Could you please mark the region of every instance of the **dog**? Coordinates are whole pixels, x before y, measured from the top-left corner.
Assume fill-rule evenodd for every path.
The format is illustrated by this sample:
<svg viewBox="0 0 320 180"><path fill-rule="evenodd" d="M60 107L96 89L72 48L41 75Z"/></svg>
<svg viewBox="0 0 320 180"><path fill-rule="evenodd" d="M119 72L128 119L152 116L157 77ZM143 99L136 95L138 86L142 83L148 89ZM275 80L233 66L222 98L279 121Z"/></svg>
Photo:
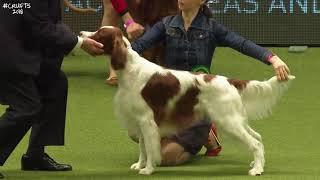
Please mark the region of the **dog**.
<svg viewBox="0 0 320 180"><path fill-rule="evenodd" d="M283 93L287 90L290 83L295 77L290 74L288 82L278 82L277 78L273 77L265 81L248 81L232 79L223 76L206 74L194 74L190 72L167 69L153 63L145 59L132 49L130 43L123 35L120 29L114 27L106 26L95 32L82 32L82 36L87 36L103 44L105 53L111 56L111 64L116 71L118 78L119 85L118 90L115 96L114 105L116 117L123 123L128 130L129 137L138 134L139 140L140 153L139 160L131 166L131 169L139 170L140 174L148 175L154 173L156 166L161 163L160 146L160 138L174 134L181 130L191 126L194 123L206 117L210 119L214 119L215 124L223 131L235 137L249 149L253 154L253 160L248 174L252 176L261 175L264 171L265 158L264 157L264 148L260 134L253 130L248 124L248 120L259 119L266 117L271 113L271 109Z"/></svg>

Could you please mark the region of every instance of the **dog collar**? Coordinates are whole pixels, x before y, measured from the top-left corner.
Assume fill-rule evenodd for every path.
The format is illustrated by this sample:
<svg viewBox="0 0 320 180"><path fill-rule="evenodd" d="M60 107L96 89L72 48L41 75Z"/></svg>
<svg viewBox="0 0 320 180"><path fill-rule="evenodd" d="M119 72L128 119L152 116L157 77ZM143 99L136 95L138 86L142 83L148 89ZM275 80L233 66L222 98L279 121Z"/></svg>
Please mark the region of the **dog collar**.
<svg viewBox="0 0 320 180"><path fill-rule="evenodd" d="M191 71L194 72L202 72L208 74L210 74L210 69L205 66L201 65L200 65L193 67Z"/></svg>

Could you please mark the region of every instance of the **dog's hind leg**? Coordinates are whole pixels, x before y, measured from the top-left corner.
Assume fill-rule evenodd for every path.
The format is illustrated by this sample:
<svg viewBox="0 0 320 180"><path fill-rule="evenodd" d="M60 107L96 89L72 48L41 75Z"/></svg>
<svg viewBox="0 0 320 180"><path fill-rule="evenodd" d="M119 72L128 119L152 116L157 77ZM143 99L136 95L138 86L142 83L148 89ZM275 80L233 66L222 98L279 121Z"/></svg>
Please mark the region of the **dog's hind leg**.
<svg viewBox="0 0 320 180"><path fill-rule="evenodd" d="M249 133L261 143L263 151L264 153L264 146L262 140L261 135L254 130L248 125L247 124L247 129ZM262 167L264 167L265 161L265 159L262 159ZM251 161L250 167L254 167L254 162L255 164L254 160L252 163Z"/></svg>
<svg viewBox="0 0 320 180"><path fill-rule="evenodd" d="M264 154L262 142L261 142L250 134L245 126L246 126L245 121L243 116L235 114L234 115L230 114L220 119L216 118L216 120L220 125L221 128L226 132L232 135L238 139L247 146L248 146L249 150L253 152L254 158L254 162L253 168L249 171L249 175L254 176L261 175L264 170L263 171L264 158Z"/></svg>
<svg viewBox="0 0 320 180"><path fill-rule="evenodd" d="M259 141L262 142L262 139L260 134L255 131L248 125L246 127L249 133L255 138Z"/></svg>
<svg viewBox="0 0 320 180"><path fill-rule="evenodd" d="M144 142L147 158L146 167L140 170L139 173L140 174L148 175L152 174L155 169L155 167L161 163L161 156L160 149L161 151L160 141L160 137L158 128L153 118L147 118L149 119L144 119L140 121L140 124L141 132L143 136Z"/></svg>
<svg viewBox="0 0 320 180"><path fill-rule="evenodd" d="M239 125L234 126L227 131L232 134L239 139L243 143L248 146L249 150L253 152L254 158L254 163L252 168L249 172L249 175L254 176L260 175L263 173L264 159L264 155L263 144L248 132L246 128L244 127L242 123L239 123Z"/></svg>

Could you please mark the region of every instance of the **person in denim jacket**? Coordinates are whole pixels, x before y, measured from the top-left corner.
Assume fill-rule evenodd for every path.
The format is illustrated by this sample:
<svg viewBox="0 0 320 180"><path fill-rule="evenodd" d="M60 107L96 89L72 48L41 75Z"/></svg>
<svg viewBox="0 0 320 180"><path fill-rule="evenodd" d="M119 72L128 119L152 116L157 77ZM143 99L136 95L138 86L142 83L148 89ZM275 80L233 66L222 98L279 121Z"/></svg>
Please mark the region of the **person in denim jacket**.
<svg viewBox="0 0 320 180"><path fill-rule="evenodd" d="M279 81L284 81L288 79L289 69L285 63L277 56L270 51L235 33L229 30L224 26L213 19L210 9L206 5L206 0L178 0L178 7L181 12L174 16L169 16L164 18L154 26L141 37L132 43L132 48L140 54L145 50L152 47L158 43L164 43L165 47L165 53L164 66L168 68L179 70L193 71L199 68L208 74L211 67L213 55L217 46L227 46L240 52L256 59L268 65L272 64ZM198 133L199 129L205 131L212 125L204 120L198 124L168 139L165 144L168 148L164 153L165 148L162 148L163 164L167 164L171 165L180 164L189 160L191 156L199 152L204 143L203 139L208 138L207 133L203 136ZM215 144L221 145L218 141Z"/></svg>

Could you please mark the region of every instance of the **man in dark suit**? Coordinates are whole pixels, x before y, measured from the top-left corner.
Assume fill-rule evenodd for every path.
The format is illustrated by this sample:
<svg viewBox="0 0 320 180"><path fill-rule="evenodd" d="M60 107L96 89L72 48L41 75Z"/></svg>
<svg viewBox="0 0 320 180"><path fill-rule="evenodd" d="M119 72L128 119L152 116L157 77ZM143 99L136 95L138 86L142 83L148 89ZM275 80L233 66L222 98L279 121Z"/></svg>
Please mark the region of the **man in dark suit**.
<svg viewBox="0 0 320 180"><path fill-rule="evenodd" d="M61 8L59 0L17 0L0 0L0 7L5 7L4 3L31 3L24 6L22 14L14 14L13 9L1 8L0 13L0 104L9 105L5 112L0 118L0 166L2 166L15 148L30 128L32 129L27 153L22 156L21 163L22 170L68 171L72 169L71 165L61 164L53 160L50 156L45 153L45 146L54 145L64 145L64 136L68 82L65 75L61 70L61 65L64 55L68 53L77 46L82 48L91 55L99 55L103 53L102 49L103 45L91 39L87 38L83 39L72 34L69 28L61 22ZM0 178L4 177L0 172Z"/></svg>

